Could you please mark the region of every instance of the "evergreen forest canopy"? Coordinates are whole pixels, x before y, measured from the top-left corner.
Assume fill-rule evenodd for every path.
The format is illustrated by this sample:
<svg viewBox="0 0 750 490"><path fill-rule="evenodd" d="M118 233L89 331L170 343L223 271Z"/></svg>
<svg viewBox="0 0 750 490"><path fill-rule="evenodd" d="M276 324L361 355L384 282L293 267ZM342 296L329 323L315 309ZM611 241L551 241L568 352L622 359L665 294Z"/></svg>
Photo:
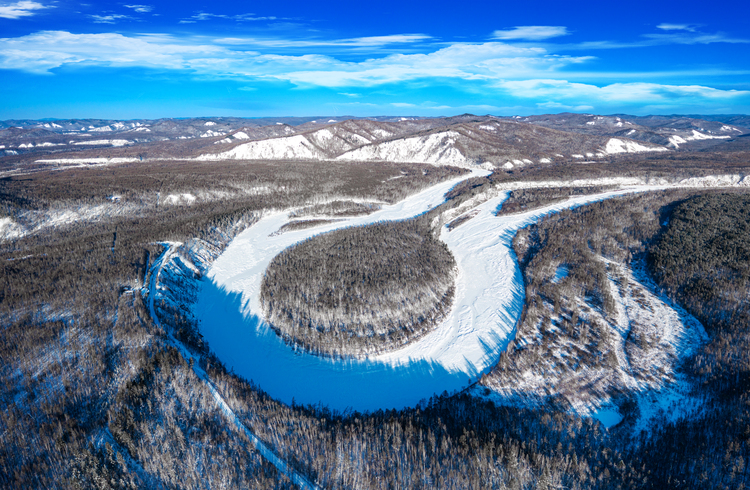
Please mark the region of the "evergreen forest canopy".
<svg viewBox="0 0 750 490"><path fill-rule="evenodd" d="M425 335L450 307L454 288L455 261L444 243L433 236L428 215L403 221L378 223L371 225L347 228L315 236L289 248L274 258L267 270L262 283L261 302L273 328L284 338L316 353L343 357L377 353L402 346Z"/></svg>

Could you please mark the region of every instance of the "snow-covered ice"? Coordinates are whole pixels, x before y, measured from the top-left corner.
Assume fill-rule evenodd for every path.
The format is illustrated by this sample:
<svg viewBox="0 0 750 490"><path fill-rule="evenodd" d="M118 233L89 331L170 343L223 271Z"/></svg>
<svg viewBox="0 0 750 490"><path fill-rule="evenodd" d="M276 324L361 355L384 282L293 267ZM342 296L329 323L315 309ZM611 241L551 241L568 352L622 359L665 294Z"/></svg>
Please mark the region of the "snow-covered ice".
<svg viewBox="0 0 750 490"><path fill-rule="evenodd" d="M386 206L373 214L315 228L270 236L289 220L284 212L267 216L237 237L215 262L204 280L194 312L201 322L201 331L211 348L230 370L256 382L263 390L285 402L322 403L336 409L352 408L359 410L412 406L435 393L460 391L493 366L511 338L524 301L523 281L512 248L511 240L518 229L535 221L549 212L638 190L632 189L580 197L531 212L507 217L496 217L494 213L499 203L507 197L506 191L478 206L476 216L451 232L443 229L441 236L454 254L459 268L454 306L440 326L419 340L401 349L364 359L337 360L323 358L299 351L287 345L263 322L259 298L261 280L268 264L282 250L310 236L342 227L412 217L441 203L445 192L462 178L433 187L392 206Z"/></svg>

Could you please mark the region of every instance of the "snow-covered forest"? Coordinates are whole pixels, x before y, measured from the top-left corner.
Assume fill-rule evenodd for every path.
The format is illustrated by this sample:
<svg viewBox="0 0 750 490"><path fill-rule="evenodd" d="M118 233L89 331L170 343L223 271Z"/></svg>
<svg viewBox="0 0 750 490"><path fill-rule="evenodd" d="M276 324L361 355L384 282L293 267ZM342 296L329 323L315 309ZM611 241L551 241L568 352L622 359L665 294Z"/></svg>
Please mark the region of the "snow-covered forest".
<svg viewBox="0 0 750 490"><path fill-rule="evenodd" d="M0 486L7 488L740 488L748 485L748 292L750 287L749 164L746 128L713 121L653 122L609 116L541 117L511 120L467 115L449 118L254 125L238 119L221 120L207 129L205 120L120 123L99 120L115 134L138 131L151 137L105 148L42 145L70 125L26 125L0 130L1 142L13 151L0 158L0 381Z"/></svg>

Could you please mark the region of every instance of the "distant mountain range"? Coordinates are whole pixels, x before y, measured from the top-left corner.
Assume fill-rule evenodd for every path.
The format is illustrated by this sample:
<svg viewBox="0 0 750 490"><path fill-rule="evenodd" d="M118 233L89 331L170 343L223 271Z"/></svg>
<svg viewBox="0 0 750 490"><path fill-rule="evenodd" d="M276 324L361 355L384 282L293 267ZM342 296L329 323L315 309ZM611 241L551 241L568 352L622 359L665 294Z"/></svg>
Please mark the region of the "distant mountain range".
<svg viewBox="0 0 750 490"><path fill-rule="evenodd" d="M198 118L118 121L97 119L47 120L40 121L18 120L0 122L0 151L4 153L3 166L36 160L124 158L153 159L177 158L204 161L227 160L320 160L412 162L507 170L524 165L596 161L631 153L700 150L728 143L750 132L750 116L654 116L600 115L563 113L551 115L505 117L464 115L441 118L376 117L372 118L334 117L300 118Z"/></svg>

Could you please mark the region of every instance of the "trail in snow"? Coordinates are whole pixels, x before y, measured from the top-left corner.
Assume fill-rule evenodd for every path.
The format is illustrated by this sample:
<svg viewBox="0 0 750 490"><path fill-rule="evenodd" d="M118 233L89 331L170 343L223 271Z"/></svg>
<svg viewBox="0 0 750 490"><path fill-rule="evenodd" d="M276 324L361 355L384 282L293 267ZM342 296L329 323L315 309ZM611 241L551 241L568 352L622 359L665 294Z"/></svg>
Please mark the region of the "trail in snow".
<svg viewBox="0 0 750 490"><path fill-rule="evenodd" d="M462 178L432 188L373 214L315 228L270 236L289 220L280 213L265 218L238 236L215 262L204 281L194 312L201 321L201 332L213 351L234 372L252 380L272 396L288 403L323 404L335 409L372 410L413 406L434 394L461 390L492 368L511 339L524 302L523 282L511 242L517 230L534 222L548 213L623 194L657 188L652 186L643 186L580 197L526 213L496 218L494 212L507 195L507 191L475 208L479 214L451 232L444 229L441 236L455 256L460 272L456 285L455 303L448 317L432 332L402 349L364 359L335 360L323 358L296 350L283 342L262 319L259 297L261 280L270 261L280 252L293 244L316 234L343 227L413 217L443 202L443 194Z"/></svg>
<svg viewBox="0 0 750 490"><path fill-rule="evenodd" d="M220 409L229 420L233 424L248 437L262 456L277 468L280 472L288 477L298 486L303 489L317 490L319 488L288 465L285 461L281 459L240 420L213 385L208 377L207 373L198 366L198 360L178 341L170 333L169 338L172 345L178 349L186 360L194 359L193 368L196 375L204 381ZM159 324L154 305L160 276L164 267L181 243L163 242L166 247L164 252L156 259L151 271L151 275L149 283L149 308L151 316L155 324Z"/></svg>

